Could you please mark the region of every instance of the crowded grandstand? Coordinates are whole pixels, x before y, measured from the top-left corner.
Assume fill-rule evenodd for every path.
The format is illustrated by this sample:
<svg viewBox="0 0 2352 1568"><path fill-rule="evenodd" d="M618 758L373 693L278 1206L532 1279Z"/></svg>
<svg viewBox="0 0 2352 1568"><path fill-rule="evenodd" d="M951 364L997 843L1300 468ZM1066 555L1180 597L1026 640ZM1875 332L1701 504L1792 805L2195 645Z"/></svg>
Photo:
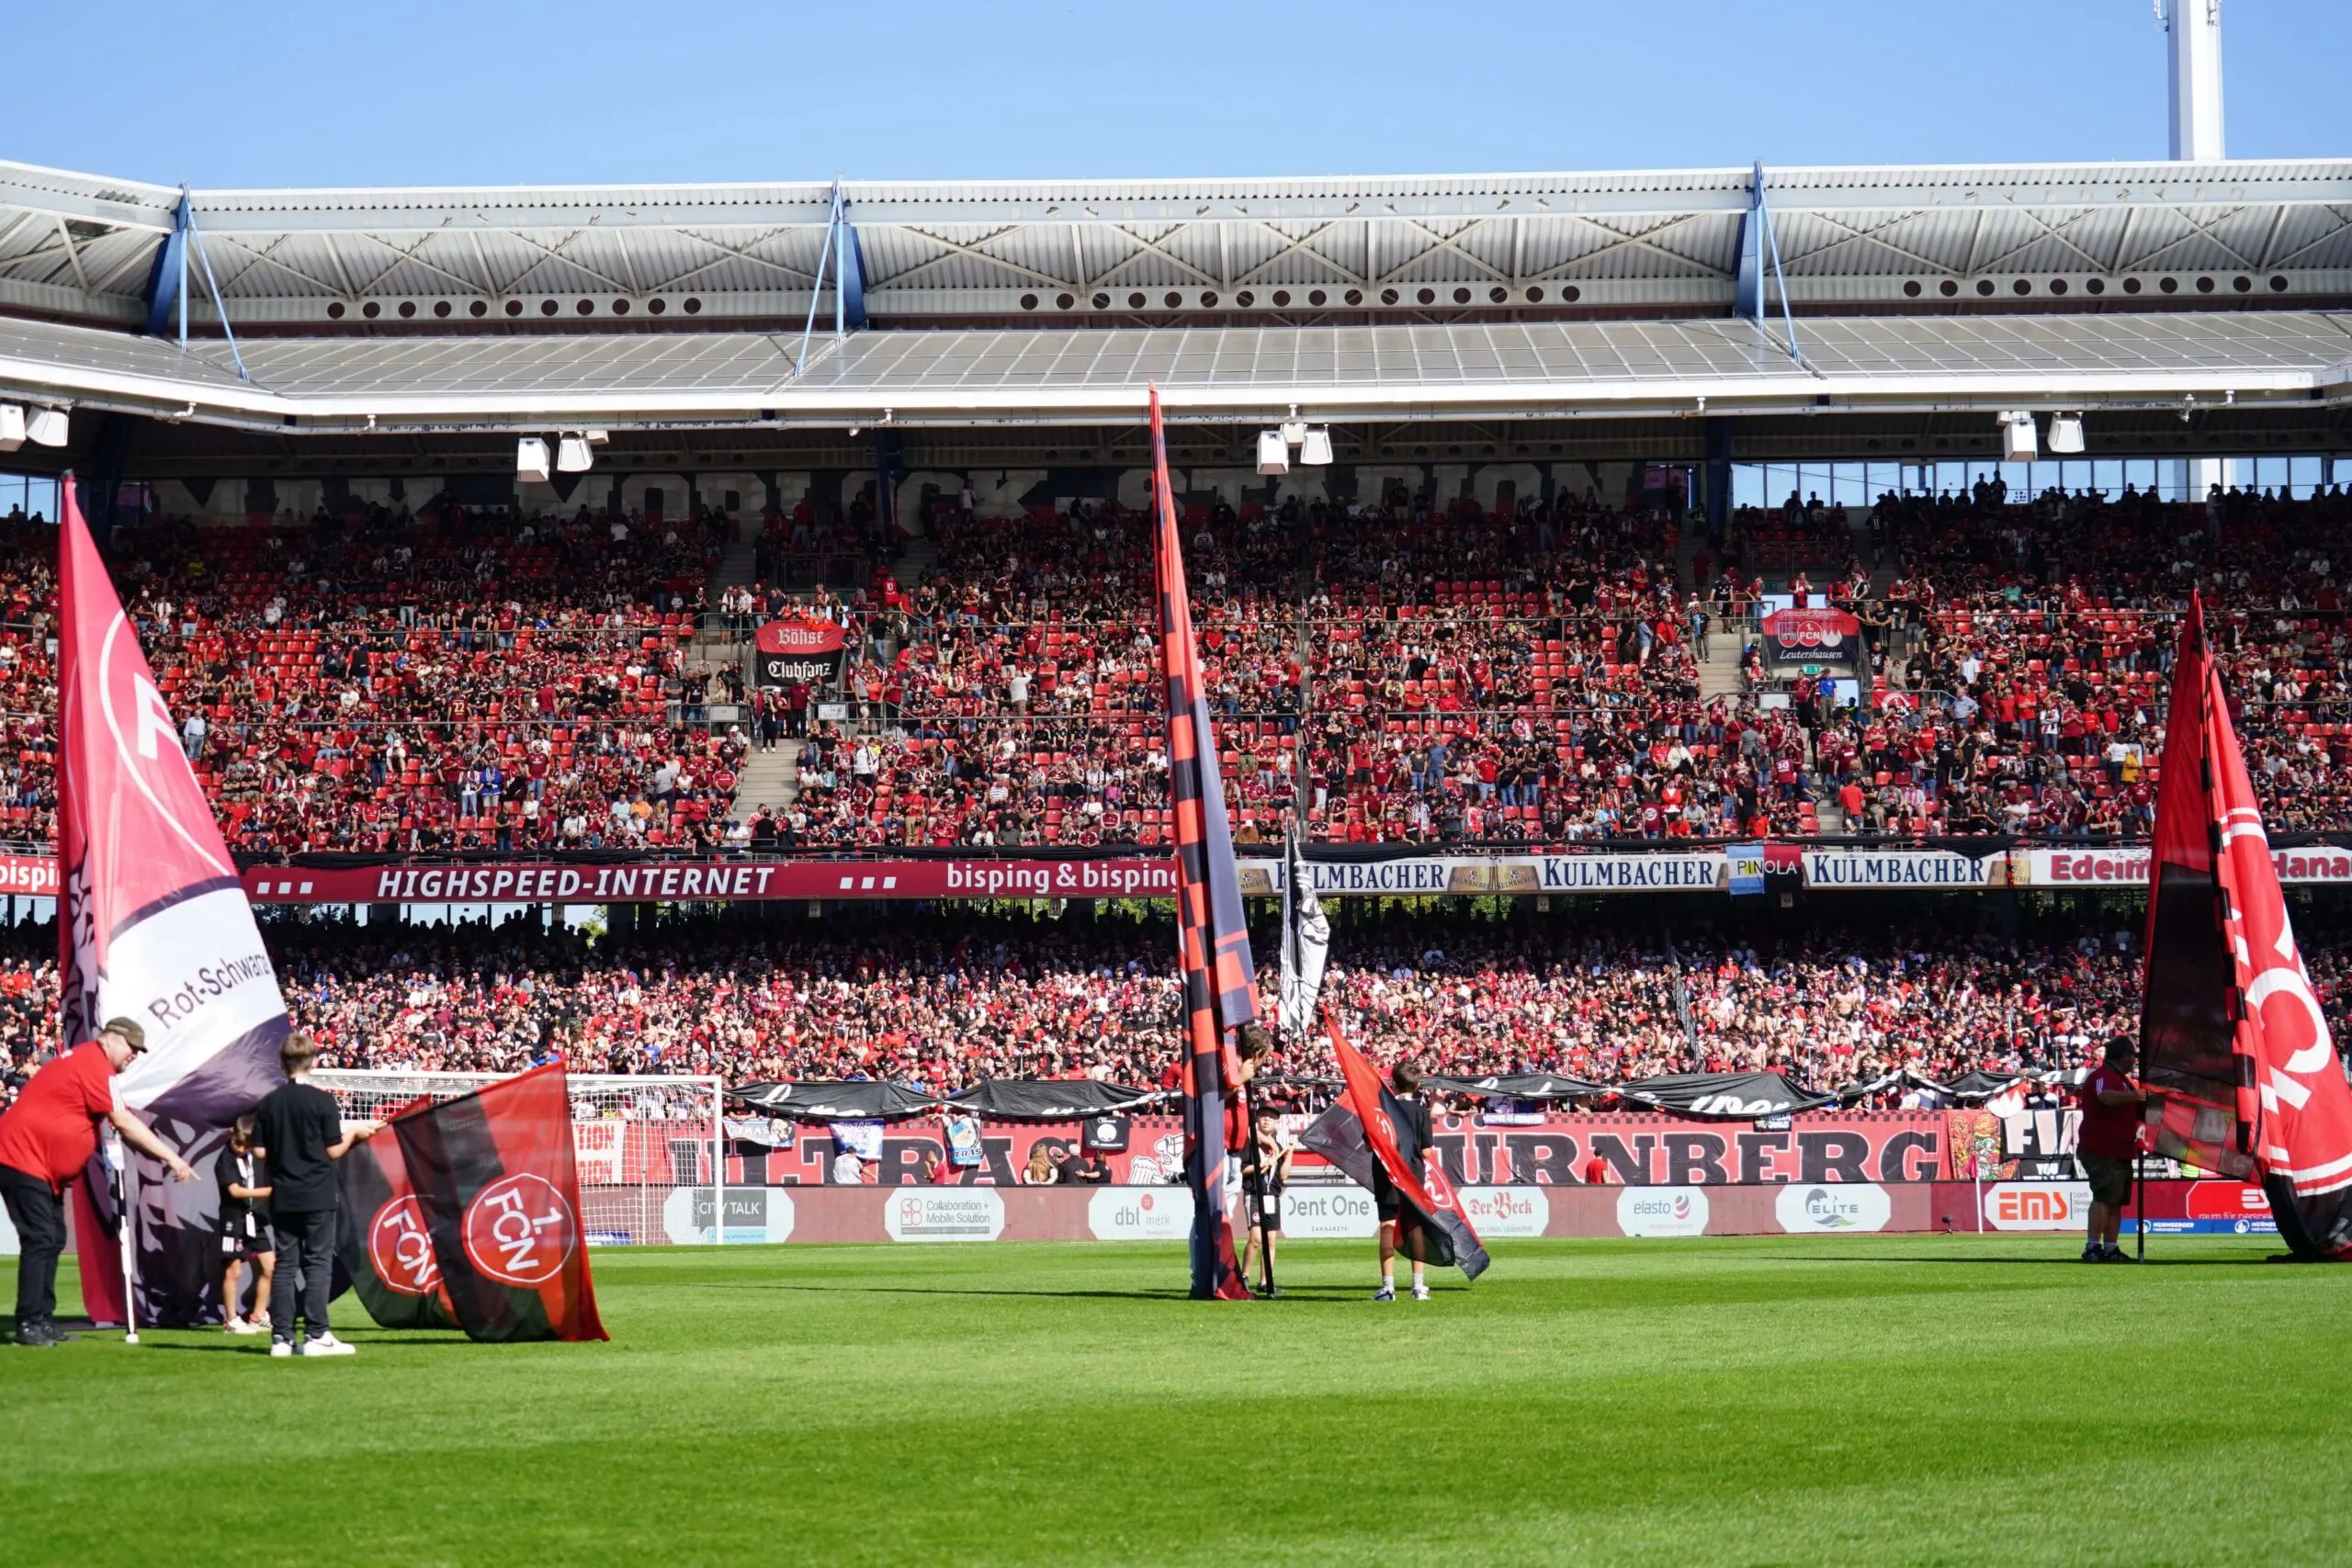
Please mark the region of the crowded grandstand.
<svg viewBox="0 0 2352 1568"><path fill-rule="evenodd" d="M0 211L87 210L64 243L85 265L1 257L0 392L42 416L16 461L83 464L79 492L185 749L266 922L293 1013L341 1067L502 1073L557 1055L600 1073L899 1080L937 1094L981 1078L1086 1077L1148 1088L1170 1082L1179 1030L1163 871L1175 840L1151 486L1134 418L1149 385L1169 400L1174 502L1230 830L1258 922L1277 922L1285 844L1340 908L1329 998L1360 1039L1464 1073L1554 1072L1604 1088L1665 1073L1767 1070L1856 1106L1915 1105L1973 1071L2068 1078L2132 1016L2144 872L2179 626L2201 595L2273 842L2326 852L2352 827L2352 694L2343 678L2352 505L2335 472L2349 223L2321 216L2344 171L2315 163L2120 185L2107 171L1824 170L1092 189L1074 223L1045 187L770 187L635 209L589 190L466 198L467 244L401 238L439 196L339 197L330 243L300 192L189 198L10 166ZM56 484L28 477L0 526L1 832L29 862L56 839ZM483 866L482 897L541 867L696 867L672 902L435 902L439 871ZM9 934L10 1053L39 1055L53 938L28 922ZM318 288L337 256L398 242L432 268ZM784 901L695 898L728 866L797 868ZM1600 210L1653 214L1682 260L1652 277ZM501 259L543 243L549 210L582 223L537 291ZM1337 197L1381 204L1352 253L1306 231ZM1308 1087L1332 1066L1319 1040L1289 1040L1279 1066ZM2324 924L2305 940L2332 1009L2344 957ZM1041 866L1130 867L1067 901ZM1946 209L1991 188L2007 204L1961 239ZM765 278L691 260L713 243L761 256ZM2052 224L2079 235L2060 266L2033 245ZM1907 236L1900 252L1848 243L1858 224ZM163 261L208 245L217 276Z"/></svg>

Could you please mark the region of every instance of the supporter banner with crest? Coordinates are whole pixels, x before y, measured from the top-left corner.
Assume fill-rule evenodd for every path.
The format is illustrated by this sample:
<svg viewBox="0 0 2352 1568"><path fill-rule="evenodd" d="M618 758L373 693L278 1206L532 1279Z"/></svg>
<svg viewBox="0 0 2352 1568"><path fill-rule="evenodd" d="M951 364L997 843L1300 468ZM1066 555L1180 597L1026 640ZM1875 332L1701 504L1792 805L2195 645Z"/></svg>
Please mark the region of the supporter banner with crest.
<svg viewBox="0 0 2352 1568"><path fill-rule="evenodd" d="M479 1340L605 1339L586 1257L566 1073L560 1060L452 1100L415 1107L390 1122L450 1310L469 1337Z"/></svg>
<svg viewBox="0 0 2352 1568"><path fill-rule="evenodd" d="M1762 623L1766 658L1773 662L1797 664L1858 661L1860 622L1849 613L1829 607L1782 609L1766 617Z"/></svg>
<svg viewBox="0 0 2352 1568"><path fill-rule="evenodd" d="M68 1048L94 1039L105 1020L125 1015L143 1026L147 1049L115 1081L115 1097L199 1169L208 1169L232 1122L283 1080L277 1051L289 1026L274 969L209 805L183 751L179 733L78 508L71 478L61 488L59 677L62 741L56 764L60 848L61 1043ZM210 1322L218 1309L217 1193L211 1181L172 1182L158 1161L134 1155L133 1269L141 1323ZM109 1180L101 1158L94 1158L77 1188L77 1247L85 1307L100 1321L123 1321L119 1233L109 1236L93 1200Z"/></svg>
<svg viewBox="0 0 2352 1568"><path fill-rule="evenodd" d="M839 683L846 660L846 631L839 623L813 616L789 615L764 622L754 634L757 683L770 687L802 683L820 688L831 688Z"/></svg>

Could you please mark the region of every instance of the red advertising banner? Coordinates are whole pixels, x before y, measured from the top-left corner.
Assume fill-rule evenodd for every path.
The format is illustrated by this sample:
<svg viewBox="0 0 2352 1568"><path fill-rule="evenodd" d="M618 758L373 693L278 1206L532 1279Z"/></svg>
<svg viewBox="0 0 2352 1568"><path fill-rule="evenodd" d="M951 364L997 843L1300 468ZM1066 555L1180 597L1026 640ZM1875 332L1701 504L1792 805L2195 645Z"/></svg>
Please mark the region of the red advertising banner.
<svg viewBox="0 0 2352 1568"><path fill-rule="evenodd" d="M754 901L860 898L1125 897L1173 896L1176 886L1173 861L1133 859L1022 861L989 860L731 862L645 862L608 864L536 863L385 866L328 869L275 866L251 868L243 874L247 896L258 903L601 903L707 900Z"/></svg>
<svg viewBox="0 0 2352 1568"><path fill-rule="evenodd" d="M59 886L58 860L53 856L0 855L0 895L53 897L57 896Z"/></svg>

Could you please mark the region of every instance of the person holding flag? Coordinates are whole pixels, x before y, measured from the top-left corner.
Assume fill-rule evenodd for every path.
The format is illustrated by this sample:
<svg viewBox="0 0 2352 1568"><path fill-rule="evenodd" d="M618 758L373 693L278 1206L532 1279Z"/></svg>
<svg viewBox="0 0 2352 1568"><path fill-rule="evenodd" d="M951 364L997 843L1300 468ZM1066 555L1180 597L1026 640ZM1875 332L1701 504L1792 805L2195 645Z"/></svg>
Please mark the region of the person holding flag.
<svg viewBox="0 0 2352 1568"><path fill-rule="evenodd" d="M54 1324L55 1276L66 1237L63 1191L85 1170L97 1152L100 1126L110 1126L133 1148L158 1161L178 1183L192 1179L194 1168L130 1111L117 1103L114 1079L145 1052L144 1030L136 1021L120 1017L107 1020L95 1039L70 1049L35 1073L15 1102L0 1114L0 1195L20 1239L15 1343L32 1348L51 1348L63 1337Z"/></svg>
<svg viewBox="0 0 2352 1568"><path fill-rule="evenodd" d="M1391 1072L1394 1089L1383 1084L1369 1061L1345 1037L1336 1018L1326 1016L1327 1032L1342 1074L1343 1094L1303 1135L1300 1142L1374 1194L1379 1217L1382 1284L1374 1300L1394 1302L1394 1258L1400 1236L1413 1263L1414 1299L1428 1300L1426 1265L1430 1262L1456 1265L1470 1280L1483 1273L1491 1261L1461 1207L1443 1166L1435 1158L1430 1112L1416 1097L1423 1081L1417 1063L1403 1060Z"/></svg>
<svg viewBox="0 0 2352 1568"><path fill-rule="evenodd" d="M1426 1278L1427 1249L1420 1213L1408 1203L1380 1161L1372 1166L1374 1197L1378 1225L1378 1247L1381 1283L1373 1299L1376 1302L1395 1302L1395 1258L1401 1242L1411 1261L1411 1295L1416 1302L1430 1299ZM1433 1131L1428 1106L1418 1098L1422 1077L1418 1065L1407 1058L1393 1066L1390 1076L1394 1094L1390 1118L1396 1154L1411 1168L1421 1165L1423 1152L1432 1147Z"/></svg>

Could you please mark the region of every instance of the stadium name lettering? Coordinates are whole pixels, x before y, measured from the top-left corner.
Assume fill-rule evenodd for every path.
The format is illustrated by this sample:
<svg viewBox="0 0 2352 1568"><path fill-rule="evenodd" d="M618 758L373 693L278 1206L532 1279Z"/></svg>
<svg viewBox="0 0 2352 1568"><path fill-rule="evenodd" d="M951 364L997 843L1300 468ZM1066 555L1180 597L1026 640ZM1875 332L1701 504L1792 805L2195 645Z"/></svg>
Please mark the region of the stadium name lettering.
<svg viewBox="0 0 2352 1568"><path fill-rule="evenodd" d="M1546 858L1541 862L1540 883L1544 891L1672 889L1712 890L1716 885L1719 859L1712 856L1571 856Z"/></svg>
<svg viewBox="0 0 2352 1568"><path fill-rule="evenodd" d="M1990 886L1996 859L1991 856L1982 862L1957 855L1883 855L1817 852L1807 855L1806 882L1815 887L1945 886Z"/></svg>
<svg viewBox="0 0 2352 1568"><path fill-rule="evenodd" d="M1002 863L993 862L948 863L945 868L946 892L984 897L1009 896L1094 896L1125 897L1175 893L1177 871L1171 863L1108 862Z"/></svg>
<svg viewBox="0 0 2352 1568"><path fill-rule="evenodd" d="M146 1009L158 1023L167 1027L187 1019L212 1000L249 982L274 979L274 969L266 953L254 953L212 964L198 965L192 978L175 990L149 1000Z"/></svg>

